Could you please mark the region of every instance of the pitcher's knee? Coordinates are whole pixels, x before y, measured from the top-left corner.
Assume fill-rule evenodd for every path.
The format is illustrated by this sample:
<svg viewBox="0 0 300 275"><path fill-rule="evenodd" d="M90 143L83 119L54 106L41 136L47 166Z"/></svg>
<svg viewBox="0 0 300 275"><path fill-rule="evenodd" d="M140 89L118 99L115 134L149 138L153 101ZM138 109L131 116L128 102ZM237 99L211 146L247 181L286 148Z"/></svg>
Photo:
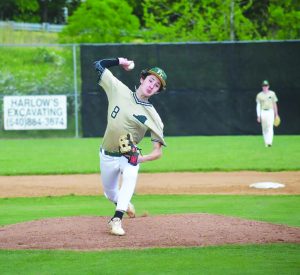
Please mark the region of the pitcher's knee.
<svg viewBox="0 0 300 275"><path fill-rule="evenodd" d="M118 194L114 192L108 191L109 192L105 191L104 193L105 197L114 203L116 203L118 199Z"/></svg>

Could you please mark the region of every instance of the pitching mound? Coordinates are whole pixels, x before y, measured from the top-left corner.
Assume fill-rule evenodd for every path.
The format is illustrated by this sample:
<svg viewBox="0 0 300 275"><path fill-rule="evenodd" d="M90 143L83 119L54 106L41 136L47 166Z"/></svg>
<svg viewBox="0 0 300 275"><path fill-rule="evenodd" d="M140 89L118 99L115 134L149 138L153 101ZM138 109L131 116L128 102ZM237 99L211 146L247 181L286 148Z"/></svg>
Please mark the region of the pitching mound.
<svg viewBox="0 0 300 275"><path fill-rule="evenodd" d="M123 226L127 234L121 237L110 235L107 228L108 217L74 217L47 219L22 223L3 227L0 228L0 249L54 249L77 250L98 250L128 248L170 247L197 246L204 246L230 244L263 243L300 243L300 228L289 227L282 225L277 225L264 222L259 222L218 215L202 214L188 214L184 215L168 215L141 217L133 219L127 218L123 219Z"/></svg>

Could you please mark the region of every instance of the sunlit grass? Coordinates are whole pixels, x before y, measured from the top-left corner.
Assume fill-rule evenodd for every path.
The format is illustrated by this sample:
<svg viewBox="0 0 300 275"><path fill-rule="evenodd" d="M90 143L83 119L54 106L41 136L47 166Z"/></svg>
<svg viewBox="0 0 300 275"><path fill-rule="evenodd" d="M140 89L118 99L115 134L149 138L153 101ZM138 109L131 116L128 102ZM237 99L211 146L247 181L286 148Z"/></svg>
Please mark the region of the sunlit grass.
<svg viewBox="0 0 300 275"><path fill-rule="evenodd" d="M165 137L168 145L163 151L163 157L156 161L141 164L140 172L178 172L183 171L198 172L221 171L239 171L243 170L254 171L295 171L300 170L300 136L276 136L274 146L270 148L265 148L263 144L261 136L217 136L213 137L201 136L196 136L192 137ZM102 139L100 138L83 138L79 139L69 138L61 139L48 139L0 140L0 175L49 174L76 174L99 173L99 149ZM152 151L152 143L146 137L140 145L144 155Z"/></svg>
<svg viewBox="0 0 300 275"><path fill-rule="evenodd" d="M247 275L251 274L262 275L285 274L299 274L300 250L300 246L295 244L268 244L264 245L230 245L215 247L206 247L149 249L106 251L60 251L26 250L12 251L6 250L0 251L0 274L7 274L81 274L131 274L140 275L145 274L150 275L173 274L171 275L194 274L214 274L212 275L241 274Z"/></svg>
<svg viewBox="0 0 300 275"><path fill-rule="evenodd" d="M137 215L141 215L146 211L151 215L197 213L205 213L239 217L252 220L263 221L294 226L300 226L300 219L298 214L300 210L300 196L294 196L280 195L276 196L248 195L239 196L233 195L141 195L135 194L132 200L136 207ZM10 224L39 219L72 216L110 216L114 209L114 205L101 194L98 196L71 196L20 198L0 198L0 226Z"/></svg>
<svg viewBox="0 0 300 275"><path fill-rule="evenodd" d="M11 27L6 27L4 28L0 28L0 44L57 44L58 42L58 33L57 33L42 31L37 32L37 31L14 30Z"/></svg>

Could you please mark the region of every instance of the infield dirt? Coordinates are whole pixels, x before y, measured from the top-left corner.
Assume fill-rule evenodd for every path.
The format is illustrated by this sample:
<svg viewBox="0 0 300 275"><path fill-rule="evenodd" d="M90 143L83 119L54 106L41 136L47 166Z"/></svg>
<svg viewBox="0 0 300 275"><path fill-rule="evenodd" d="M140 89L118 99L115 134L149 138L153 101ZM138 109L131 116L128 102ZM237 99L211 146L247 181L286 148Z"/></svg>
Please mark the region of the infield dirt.
<svg viewBox="0 0 300 275"><path fill-rule="evenodd" d="M126 235L121 237L109 235L107 224L109 217L68 217L38 220L0 227L0 249L60 249L83 250L99 250L131 248L195 246L204 246L228 244L265 243L300 243L300 228L242 219L202 213L192 214L185 214L138 217L134 219L124 218L123 223ZM300 172L286 172L266 173L262 172L198 173L174 173L152 174L140 174L136 190L136 194L245 194L266 195L285 194L289 195L300 194ZM100 175L94 174L92 175L23 176L0 177L0 198L14 197L55 196L64 195L97 195L102 194ZM254 189L249 187L250 184L262 181L283 183L286 187L277 189Z"/></svg>
<svg viewBox="0 0 300 275"><path fill-rule="evenodd" d="M257 195L274 194L300 194L300 171L288 172L258 172L244 171L242 172L223 172L201 173L170 173L140 174L136 189L136 194L242 194L253 194ZM80 175L21 176L0 176L0 197L27 197L55 195L98 195L103 193L100 175L96 174ZM273 189L260 189L250 188L249 185L257 182L276 182L285 184L285 188Z"/></svg>

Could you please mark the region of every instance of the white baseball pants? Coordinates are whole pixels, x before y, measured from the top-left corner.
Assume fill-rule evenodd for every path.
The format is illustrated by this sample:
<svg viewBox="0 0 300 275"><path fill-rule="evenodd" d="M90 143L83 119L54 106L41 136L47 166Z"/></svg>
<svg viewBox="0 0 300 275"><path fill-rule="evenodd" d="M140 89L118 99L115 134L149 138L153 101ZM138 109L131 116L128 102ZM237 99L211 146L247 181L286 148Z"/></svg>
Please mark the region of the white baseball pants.
<svg viewBox="0 0 300 275"><path fill-rule="evenodd" d="M272 109L268 109L270 110L261 110L261 120L262 132L264 140L266 146L268 145L272 145L274 133L273 127L274 119L274 110Z"/></svg>
<svg viewBox="0 0 300 275"><path fill-rule="evenodd" d="M114 203L116 204L116 210L126 212L130 201L133 195L136 185L138 175L139 165L135 166L129 164L127 159L123 156L119 157L115 157L107 155L106 156L104 152L101 148L99 155L100 155L100 163L101 177L105 196ZM121 183L119 182L121 178Z"/></svg>

